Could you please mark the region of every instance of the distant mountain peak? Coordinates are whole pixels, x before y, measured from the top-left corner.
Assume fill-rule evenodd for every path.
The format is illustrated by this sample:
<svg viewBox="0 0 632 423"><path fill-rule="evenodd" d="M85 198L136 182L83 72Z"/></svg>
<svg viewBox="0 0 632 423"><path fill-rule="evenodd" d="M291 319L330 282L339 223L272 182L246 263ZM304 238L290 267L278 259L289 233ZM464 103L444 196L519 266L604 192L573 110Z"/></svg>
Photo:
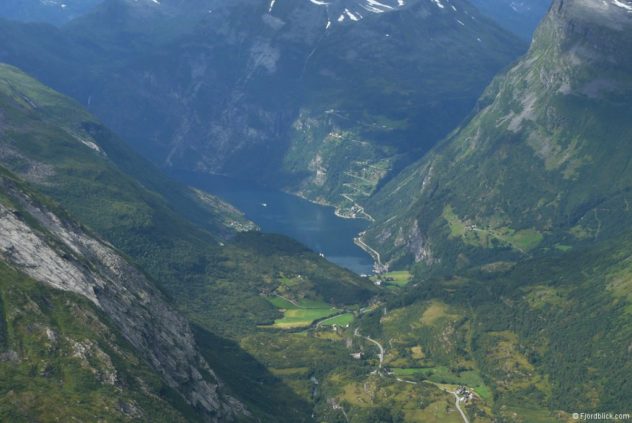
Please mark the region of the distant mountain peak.
<svg viewBox="0 0 632 423"><path fill-rule="evenodd" d="M418 0L303 0L311 6L324 9L327 15L327 29L334 23L339 24L351 23L360 21L366 17L375 14L381 14L396 11ZM279 0L270 0L268 13L274 14L275 7L279 5ZM431 0L438 3L440 0Z"/></svg>
<svg viewBox="0 0 632 423"><path fill-rule="evenodd" d="M589 22L604 24L610 27L618 29L622 29L621 24L632 24L632 0L577 0L573 1L563 0L556 0L552 7L553 14L573 19L578 19Z"/></svg>
<svg viewBox="0 0 632 423"><path fill-rule="evenodd" d="M553 4L549 14L536 34L532 48L539 49L547 49L553 44L559 45L562 52L567 52L587 63L593 63L598 68L609 67L630 68L632 64L631 56L625 52L632 50L632 38L629 34L632 30L632 0L556 0Z"/></svg>
<svg viewBox="0 0 632 423"><path fill-rule="evenodd" d="M336 22L356 22L371 14L378 14L385 13L397 10L403 7L408 3L416 0L304 0L313 6L326 9L328 15L330 19ZM269 13L273 13L277 0L270 0Z"/></svg>
<svg viewBox="0 0 632 423"><path fill-rule="evenodd" d="M459 3L452 0L303 0L303 4L294 1L286 2L282 0L269 0L268 8L266 12L274 17L284 12L282 10L290 4L294 7L305 8L305 6L311 6L314 10L319 9L326 17L325 29L329 29L333 25L350 25L361 21L371 16L391 13L396 12L414 5L421 5L426 7L428 13L436 12L439 13L456 13L463 9L464 13L468 15L467 7L460 7ZM463 25L462 21L458 23Z"/></svg>

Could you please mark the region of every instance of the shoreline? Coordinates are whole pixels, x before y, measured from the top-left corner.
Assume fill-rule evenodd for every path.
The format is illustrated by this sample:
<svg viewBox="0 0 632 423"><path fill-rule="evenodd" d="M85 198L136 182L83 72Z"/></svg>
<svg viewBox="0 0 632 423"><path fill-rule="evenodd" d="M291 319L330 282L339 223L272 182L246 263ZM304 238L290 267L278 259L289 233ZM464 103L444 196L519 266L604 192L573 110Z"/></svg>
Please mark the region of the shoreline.
<svg viewBox="0 0 632 423"><path fill-rule="evenodd" d="M359 219L371 222L375 222L375 219L365 211L363 207L354 202L353 203L365 217L359 217L355 215L350 216L342 213L342 209L325 201L320 201L307 198L303 193L282 190L288 194L305 200L311 203L323 206L334 208L334 215L343 219ZM366 231L362 231L357 236L353 238L353 243L369 255L373 261L373 265L372 267L373 273L377 275L388 272L388 265L383 265L379 252L371 247L362 239Z"/></svg>
<svg viewBox="0 0 632 423"><path fill-rule="evenodd" d="M297 197L314 204L322 206L329 207L333 208L335 216L340 217L338 218L353 220L353 219L364 220L371 222L374 222L375 220L371 215L367 213L363 207L358 204L354 202L352 208L356 207L363 216L345 214L342 208L323 200L318 200L309 198L300 192L295 192L288 190L280 190L287 194ZM347 199L347 197L343 197Z"/></svg>
<svg viewBox="0 0 632 423"><path fill-rule="evenodd" d="M332 208L335 216L339 218L348 220L357 219L369 222L375 222L374 218L366 212L364 208L347 195L341 195L344 199L352 203L351 207L343 208L321 199L316 199L308 198L303 192L286 189L280 187L276 188L262 186L262 188L277 190L288 195L299 198L315 205ZM362 238L366 231L362 231L353 238L353 243L372 258L372 271L376 274L380 274L388 271L388 267L381 262L380 254L374 249L366 244ZM192 188L211 195L209 191L203 188L199 188L195 185L188 182L182 182ZM209 176L217 176L229 179L235 179L226 175L212 173L208 173ZM195 173L206 174L206 172L193 172ZM260 229L257 224L253 222L257 229ZM223 201L222 197L215 195L218 198ZM230 206L235 207L229 202L227 202ZM176 180L180 179L171 175ZM235 208L240 211L239 208Z"/></svg>
<svg viewBox="0 0 632 423"><path fill-rule="evenodd" d="M388 265L384 265L381 260L381 257L379 252L368 245L362 238L365 234L365 230L358 235L358 236L354 238L354 243L372 257L374 263L373 268L373 272L378 275L384 273L388 272Z"/></svg>

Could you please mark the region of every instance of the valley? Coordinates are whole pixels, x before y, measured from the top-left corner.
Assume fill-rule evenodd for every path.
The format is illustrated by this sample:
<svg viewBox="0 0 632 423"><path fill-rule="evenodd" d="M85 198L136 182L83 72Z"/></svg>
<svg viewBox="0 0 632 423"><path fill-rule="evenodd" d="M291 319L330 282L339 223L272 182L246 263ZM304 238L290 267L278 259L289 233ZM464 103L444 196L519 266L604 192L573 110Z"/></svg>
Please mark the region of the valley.
<svg viewBox="0 0 632 423"><path fill-rule="evenodd" d="M279 1L272 7L257 0L241 0L220 5L216 0L193 0L188 10L179 9L177 0L150 1L110 0L60 28L3 25L0 40L5 62L16 65L59 91L74 98L129 143L139 153L161 168L218 174L258 182L337 208L344 215L362 214L355 204L361 206L384 182L435 145L467 116L481 92L497 72L517 58L528 44L483 17L467 0L451 0L451 7L443 8L429 0L410 0L402 6L394 2L380 8L364 0L337 0L326 6L309 1ZM49 40L48 50L33 40L42 38ZM350 20L345 9L359 18Z"/></svg>
<svg viewBox="0 0 632 423"><path fill-rule="evenodd" d="M629 413L632 384L632 166L632 0L562 0L525 2L500 0L169 0L37 1L7 1L0 6L0 268L0 421L82 421L240 423L567 423L576 412Z"/></svg>

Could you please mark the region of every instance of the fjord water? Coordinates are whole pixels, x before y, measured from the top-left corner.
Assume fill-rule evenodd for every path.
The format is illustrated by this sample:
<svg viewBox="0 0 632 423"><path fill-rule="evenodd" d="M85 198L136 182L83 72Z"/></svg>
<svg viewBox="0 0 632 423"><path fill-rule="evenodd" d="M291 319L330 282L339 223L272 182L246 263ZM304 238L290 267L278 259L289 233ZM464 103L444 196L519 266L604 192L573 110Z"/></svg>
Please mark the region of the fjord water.
<svg viewBox="0 0 632 423"><path fill-rule="evenodd" d="M238 180L221 176L182 171L172 173L173 177L184 183L215 195L230 203L245 213L246 217L254 222L265 232L284 234L304 244L315 252L323 254L330 261L359 274L370 274L372 270L372 258L353 242L353 238L368 226L368 222L358 219L344 219L336 216L332 207L318 205L281 191L260 186L252 182Z"/></svg>

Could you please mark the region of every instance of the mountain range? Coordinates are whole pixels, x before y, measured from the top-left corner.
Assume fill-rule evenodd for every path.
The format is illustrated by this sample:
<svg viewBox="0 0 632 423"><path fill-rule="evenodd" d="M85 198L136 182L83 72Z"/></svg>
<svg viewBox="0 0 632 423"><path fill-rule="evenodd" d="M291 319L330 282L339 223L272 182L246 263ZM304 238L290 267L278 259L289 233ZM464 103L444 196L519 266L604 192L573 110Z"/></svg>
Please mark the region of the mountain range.
<svg viewBox="0 0 632 423"><path fill-rule="evenodd" d="M466 116L484 87L498 71L515 59L526 48L522 42L480 15L468 2L457 0L447 3L418 0L395 2L340 1L325 5L309 1L278 1L265 4L251 0L232 2L197 1L182 9L176 1L136 2L109 0L91 13L60 28L6 23L0 38L3 60L25 70L61 92L73 96L143 155L159 166L255 179L316 201L333 204L350 214L354 204L367 198L377 186L414 158L422 155ZM45 37L47 44L36 42Z"/></svg>
<svg viewBox="0 0 632 423"><path fill-rule="evenodd" d="M29 22L46 22L58 25L65 23L85 14L90 12L102 2L102 0L5 0L0 5L0 16L14 20Z"/></svg>
<svg viewBox="0 0 632 423"><path fill-rule="evenodd" d="M628 0L554 0L528 47L510 29L526 40L546 3L445 0L190 0L109 0L85 4L72 15L38 15L52 6L45 2L7 2L1 8L0 48L0 87L0 421L78 421L325 422L567 422L578 412L628 412L632 367L632 287L629 153L632 103L632 2ZM287 237L262 232L243 213L220 198L168 178L163 169L227 175L266 184L337 208L338 215L368 219L368 228L355 240L376 260L378 274L362 278Z"/></svg>

